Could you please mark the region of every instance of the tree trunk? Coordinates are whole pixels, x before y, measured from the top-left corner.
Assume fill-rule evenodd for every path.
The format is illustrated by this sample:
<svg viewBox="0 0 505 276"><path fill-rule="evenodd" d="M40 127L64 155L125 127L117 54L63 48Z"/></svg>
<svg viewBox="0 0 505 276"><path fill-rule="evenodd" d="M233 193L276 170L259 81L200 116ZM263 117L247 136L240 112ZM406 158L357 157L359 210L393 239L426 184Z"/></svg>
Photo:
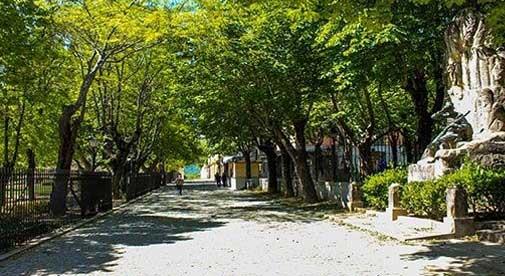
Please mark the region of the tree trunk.
<svg viewBox="0 0 505 276"><path fill-rule="evenodd" d="M8 167L2 167L4 168L0 168L0 207L4 206L6 203L6 202L7 196L6 198L7 190L7 185L9 181L11 174L11 169Z"/></svg>
<svg viewBox="0 0 505 276"><path fill-rule="evenodd" d="M371 141L367 140L359 145L358 147L360 158L360 175L361 179L362 179L373 174L374 169L373 165L372 154L371 144L372 145Z"/></svg>
<svg viewBox="0 0 505 276"><path fill-rule="evenodd" d="M267 158L268 174L268 188L267 192L270 193L278 193L277 169L277 155L275 151L275 144L268 140L262 144L258 145L259 149L264 152Z"/></svg>
<svg viewBox="0 0 505 276"><path fill-rule="evenodd" d="M320 158L322 154L321 145L320 143L316 143L315 145L314 156L314 172L315 182L317 183L319 180L320 166L321 166L320 162Z"/></svg>
<svg viewBox="0 0 505 276"><path fill-rule="evenodd" d="M398 138L399 140L398 133L396 132L392 132L388 134L388 137L391 149L393 166L395 169L398 165Z"/></svg>
<svg viewBox="0 0 505 276"><path fill-rule="evenodd" d="M273 193L278 193L277 171L277 155L274 151L267 154L268 175L268 188L267 192L270 193L275 194Z"/></svg>
<svg viewBox="0 0 505 276"><path fill-rule="evenodd" d="M285 150L281 148L282 160L282 168L283 184L284 196L287 197L292 197L294 196L293 183L293 179L291 167L292 166L291 162L291 158L286 150Z"/></svg>
<svg viewBox="0 0 505 276"><path fill-rule="evenodd" d="M422 153L429 144L431 143L432 135L433 120L429 111L429 94L425 77L423 72L417 72L407 80L407 83L404 88L409 94L414 105L417 118L417 130L416 128L417 142L414 151L416 161L420 158Z"/></svg>
<svg viewBox="0 0 505 276"><path fill-rule="evenodd" d="M244 151L243 153L245 161L246 171L246 187L249 188L248 184L249 185L251 185L251 180L252 176L251 171L251 156L250 151Z"/></svg>
<svg viewBox="0 0 505 276"><path fill-rule="evenodd" d="M57 216L61 216L65 214L66 210L66 197L68 193L68 181L75 148L74 148L77 135L78 127L80 124L80 120L78 119L73 120L72 118L76 111L74 105L68 105L64 107L59 123L60 145L59 149L55 181L51 195L50 202L50 208L52 213Z"/></svg>
<svg viewBox="0 0 505 276"><path fill-rule="evenodd" d="M335 138L334 138L332 138L331 155L331 160L332 176L332 180L336 182L337 182L338 161L337 155L336 140Z"/></svg>
<svg viewBox="0 0 505 276"><path fill-rule="evenodd" d="M343 169L342 171L346 174L344 178L342 178L344 182L351 182L352 180L354 168L353 155L353 144L349 141L348 141L343 133L341 133L340 138L341 141L343 146L343 160L342 158Z"/></svg>
<svg viewBox="0 0 505 276"><path fill-rule="evenodd" d="M4 159L2 172L0 182L0 206L3 206L6 202L6 194L8 179L10 178L9 173L10 175L9 164L9 158L8 154L9 138L8 134L9 130L9 118L7 112L7 107L5 107L4 122Z"/></svg>
<svg viewBox="0 0 505 276"><path fill-rule="evenodd" d="M28 169L27 184L28 184L29 198L31 200L35 200L35 170L36 166L35 159L35 155L32 149L31 148L27 150Z"/></svg>
<svg viewBox="0 0 505 276"><path fill-rule="evenodd" d="M61 216L65 214L66 210L66 199L68 192L67 186L72 162L75 150L75 143L81 123L84 118L87 95L99 69L101 69L106 61L100 55L92 68L88 68L88 72L85 76L81 85L78 98L74 105L64 105L59 122L59 132L60 144L56 169L57 174L50 200L50 209L53 214L57 216ZM96 58L94 53L90 59L89 64ZM79 115L74 118L77 113Z"/></svg>
<svg viewBox="0 0 505 276"><path fill-rule="evenodd" d="M121 190L122 184L125 179L126 170L125 169L125 165L118 165L120 166L116 166L113 168L112 181L112 187L113 199L117 199L121 198ZM126 193L128 193L129 189L134 189L134 187L126 187ZM128 199L128 195L126 195L127 197Z"/></svg>
<svg viewBox="0 0 505 276"><path fill-rule="evenodd" d="M8 112L7 107L5 108L4 121L4 159L3 166L5 167L9 167L9 123L10 119L7 112Z"/></svg>
<svg viewBox="0 0 505 276"><path fill-rule="evenodd" d="M404 130L402 130L402 136L404 140L404 144L405 148L406 156L408 164L414 163L416 161L415 159L414 148L412 144L412 141L409 134Z"/></svg>
<svg viewBox="0 0 505 276"><path fill-rule="evenodd" d="M305 128L306 124L306 120L301 120L294 123L296 147L294 155L295 159L295 172L298 177L300 186L299 190L302 197L306 202L311 203L318 201L313 179L311 175L308 163L308 155L306 149Z"/></svg>
<svg viewBox="0 0 505 276"><path fill-rule="evenodd" d="M304 119L293 122L295 131L295 136L296 148L292 145L290 137L287 136L280 127L274 126L273 130L277 140L281 142L282 146L289 155L295 166L295 174L298 181L298 186L297 190L298 194L302 196L303 200L309 203L317 202L318 200L308 163L308 155L306 150L305 127L308 120Z"/></svg>

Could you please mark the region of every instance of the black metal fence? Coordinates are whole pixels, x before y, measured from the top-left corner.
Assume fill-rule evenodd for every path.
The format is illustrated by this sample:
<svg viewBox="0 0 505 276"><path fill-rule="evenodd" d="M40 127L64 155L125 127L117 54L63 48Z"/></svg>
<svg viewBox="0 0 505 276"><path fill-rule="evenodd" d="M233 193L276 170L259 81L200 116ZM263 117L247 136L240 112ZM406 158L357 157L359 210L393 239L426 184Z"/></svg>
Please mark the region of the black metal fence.
<svg viewBox="0 0 505 276"><path fill-rule="evenodd" d="M365 179L367 174L373 174L378 173L390 168L399 167L404 167L408 165L407 150L403 136L398 132L392 132L384 135L375 140L370 146L368 155L365 160L358 147L335 139L331 140L317 148L313 144L307 147L309 158L308 162L310 166L312 175L315 181L333 181L338 182L361 181ZM364 163L369 167L368 172L363 171ZM278 167L283 166L280 161Z"/></svg>
<svg viewBox="0 0 505 276"><path fill-rule="evenodd" d="M50 215L49 208L49 201L53 184L57 174L54 170L23 170L8 168L0 168L0 249L10 247L23 241L46 231L50 228L59 226L63 221L71 218L71 215L57 220ZM70 202L69 207L74 205Z"/></svg>
<svg viewBox="0 0 505 276"><path fill-rule="evenodd" d="M141 173L139 174L135 174L127 176L126 189L126 200L130 200L145 194L153 190L158 189L164 182L164 180L161 173Z"/></svg>
<svg viewBox="0 0 505 276"><path fill-rule="evenodd" d="M102 172L81 172L73 171L63 173L68 180L68 192L66 200L66 215L57 217L52 215L49 208L49 203L56 177L61 177L62 173L52 169L24 169L0 168L0 251L9 248L50 230L95 214L109 210L113 208L112 191L112 179L111 174ZM127 201L160 187L164 182L163 174L153 173L143 173L127 177Z"/></svg>
<svg viewBox="0 0 505 276"><path fill-rule="evenodd" d="M71 173L69 181L70 192L80 208L81 216L87 216L96 214L98 212L104 212L112 209L113 205L112 198L112 178L109 173L101 172L80 172L76 173ZM67 205L68 207L68 200Z"/></svg>

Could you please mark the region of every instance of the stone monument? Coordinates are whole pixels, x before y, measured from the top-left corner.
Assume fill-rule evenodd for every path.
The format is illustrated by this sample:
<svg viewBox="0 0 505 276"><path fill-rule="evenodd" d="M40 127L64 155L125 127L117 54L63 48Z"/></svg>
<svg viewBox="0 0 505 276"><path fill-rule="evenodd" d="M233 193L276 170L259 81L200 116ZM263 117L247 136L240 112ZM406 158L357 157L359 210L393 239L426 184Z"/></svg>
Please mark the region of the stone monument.
<svg viewBox="0 0 505 276"><path fill-rule="evenodd" d="M397 220L399 216L403 216L407 215L407 213L405 209L401 208L400 203L400 193L401 185L394 183L388 188L388 206L386 210L386 215L388 220L393 221Z"/></svg>
<svg viewBox="0 0 505 276"><path fill-rule="evenodd" d="M444 222L448 227L453 234L457 237L461 237L474 234L475 232L474 221L473 217L468 217L468 212L467 193L463 188L455 187L448 189L446 198L447 210L447 215L444 219Z"/></svg>
<svg viewBox="0 0 505 276"><path fill-rule="evenodd" d="M459 168L463 159L467 157L486 166L505 167L505 48L494 46L488 29L485 24L484 15L472 9L466 9L456 16L446 31L445 36L447 51L447 70L449 82L448 99L446 106L439 112L433 115L434 119L440 119L447 120L447 126L428 147L420 161L409 167L409 181L425 181L437 178Z"/></svg>
<svg viewBox="0 0 505 276"><path fill-rule="evenodd" d="M348 200L347 206L350 211L354 211L358 208L363 208L364 206L362 199L362 195L359 186L356 182L353 182L349 184L348 191L349 191Z"/></svg>

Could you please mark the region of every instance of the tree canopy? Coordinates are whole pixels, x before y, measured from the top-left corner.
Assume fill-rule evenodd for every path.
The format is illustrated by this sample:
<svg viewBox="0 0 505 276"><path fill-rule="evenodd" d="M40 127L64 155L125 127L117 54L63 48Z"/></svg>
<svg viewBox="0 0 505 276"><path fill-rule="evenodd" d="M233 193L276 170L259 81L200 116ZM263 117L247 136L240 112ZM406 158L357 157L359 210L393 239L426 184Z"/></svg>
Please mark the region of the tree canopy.
<svg viewBox="0 0 505 276"><path fill-rule="evenodd" d="M3 130L2 154L4 167L23 166L28 163L27 150L35 154L38 166L91 170L106 169L118 176L115 186L119 190L123 169L129 166L138 171L176 168L184 163L197 162L206 154L248 152L255 146L268 152L272 147L280 150L293 161L301 195L308 201L316 200L313 179L308 166L306 144L319 144L323 136L330 136L358 149L361 157L360 171L371 174L371 147L379 139L387 138L393 144L401 134L407 145L409 161L414 162L430 142L439 125L430 117L442 108L447 89L444 32L454 16L464 9L471 8L485 14L495 45L504 44L505 2L492 0L330 1L325 0L307 1L168 1L122 0L70 1L0 0L0 90Z"/></svg>

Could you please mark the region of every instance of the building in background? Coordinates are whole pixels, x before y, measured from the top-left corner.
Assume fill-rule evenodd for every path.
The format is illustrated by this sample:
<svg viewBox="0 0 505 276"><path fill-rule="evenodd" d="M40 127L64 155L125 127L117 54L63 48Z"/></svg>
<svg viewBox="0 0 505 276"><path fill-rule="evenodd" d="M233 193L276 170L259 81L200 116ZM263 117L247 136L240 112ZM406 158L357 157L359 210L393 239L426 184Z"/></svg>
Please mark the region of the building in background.
<svg viewBox="0 0 505 276"><path fill-rule="evenodd" d="M227 184L232 190L251 189L259 186L260 181L262 161L260 160L257 152L253 151L251 155L251 178L247 180L246 173L246 165L245 158L240 154L233 156L228 156L223 159L223 168L226 172L227 178Z"/></svg>

